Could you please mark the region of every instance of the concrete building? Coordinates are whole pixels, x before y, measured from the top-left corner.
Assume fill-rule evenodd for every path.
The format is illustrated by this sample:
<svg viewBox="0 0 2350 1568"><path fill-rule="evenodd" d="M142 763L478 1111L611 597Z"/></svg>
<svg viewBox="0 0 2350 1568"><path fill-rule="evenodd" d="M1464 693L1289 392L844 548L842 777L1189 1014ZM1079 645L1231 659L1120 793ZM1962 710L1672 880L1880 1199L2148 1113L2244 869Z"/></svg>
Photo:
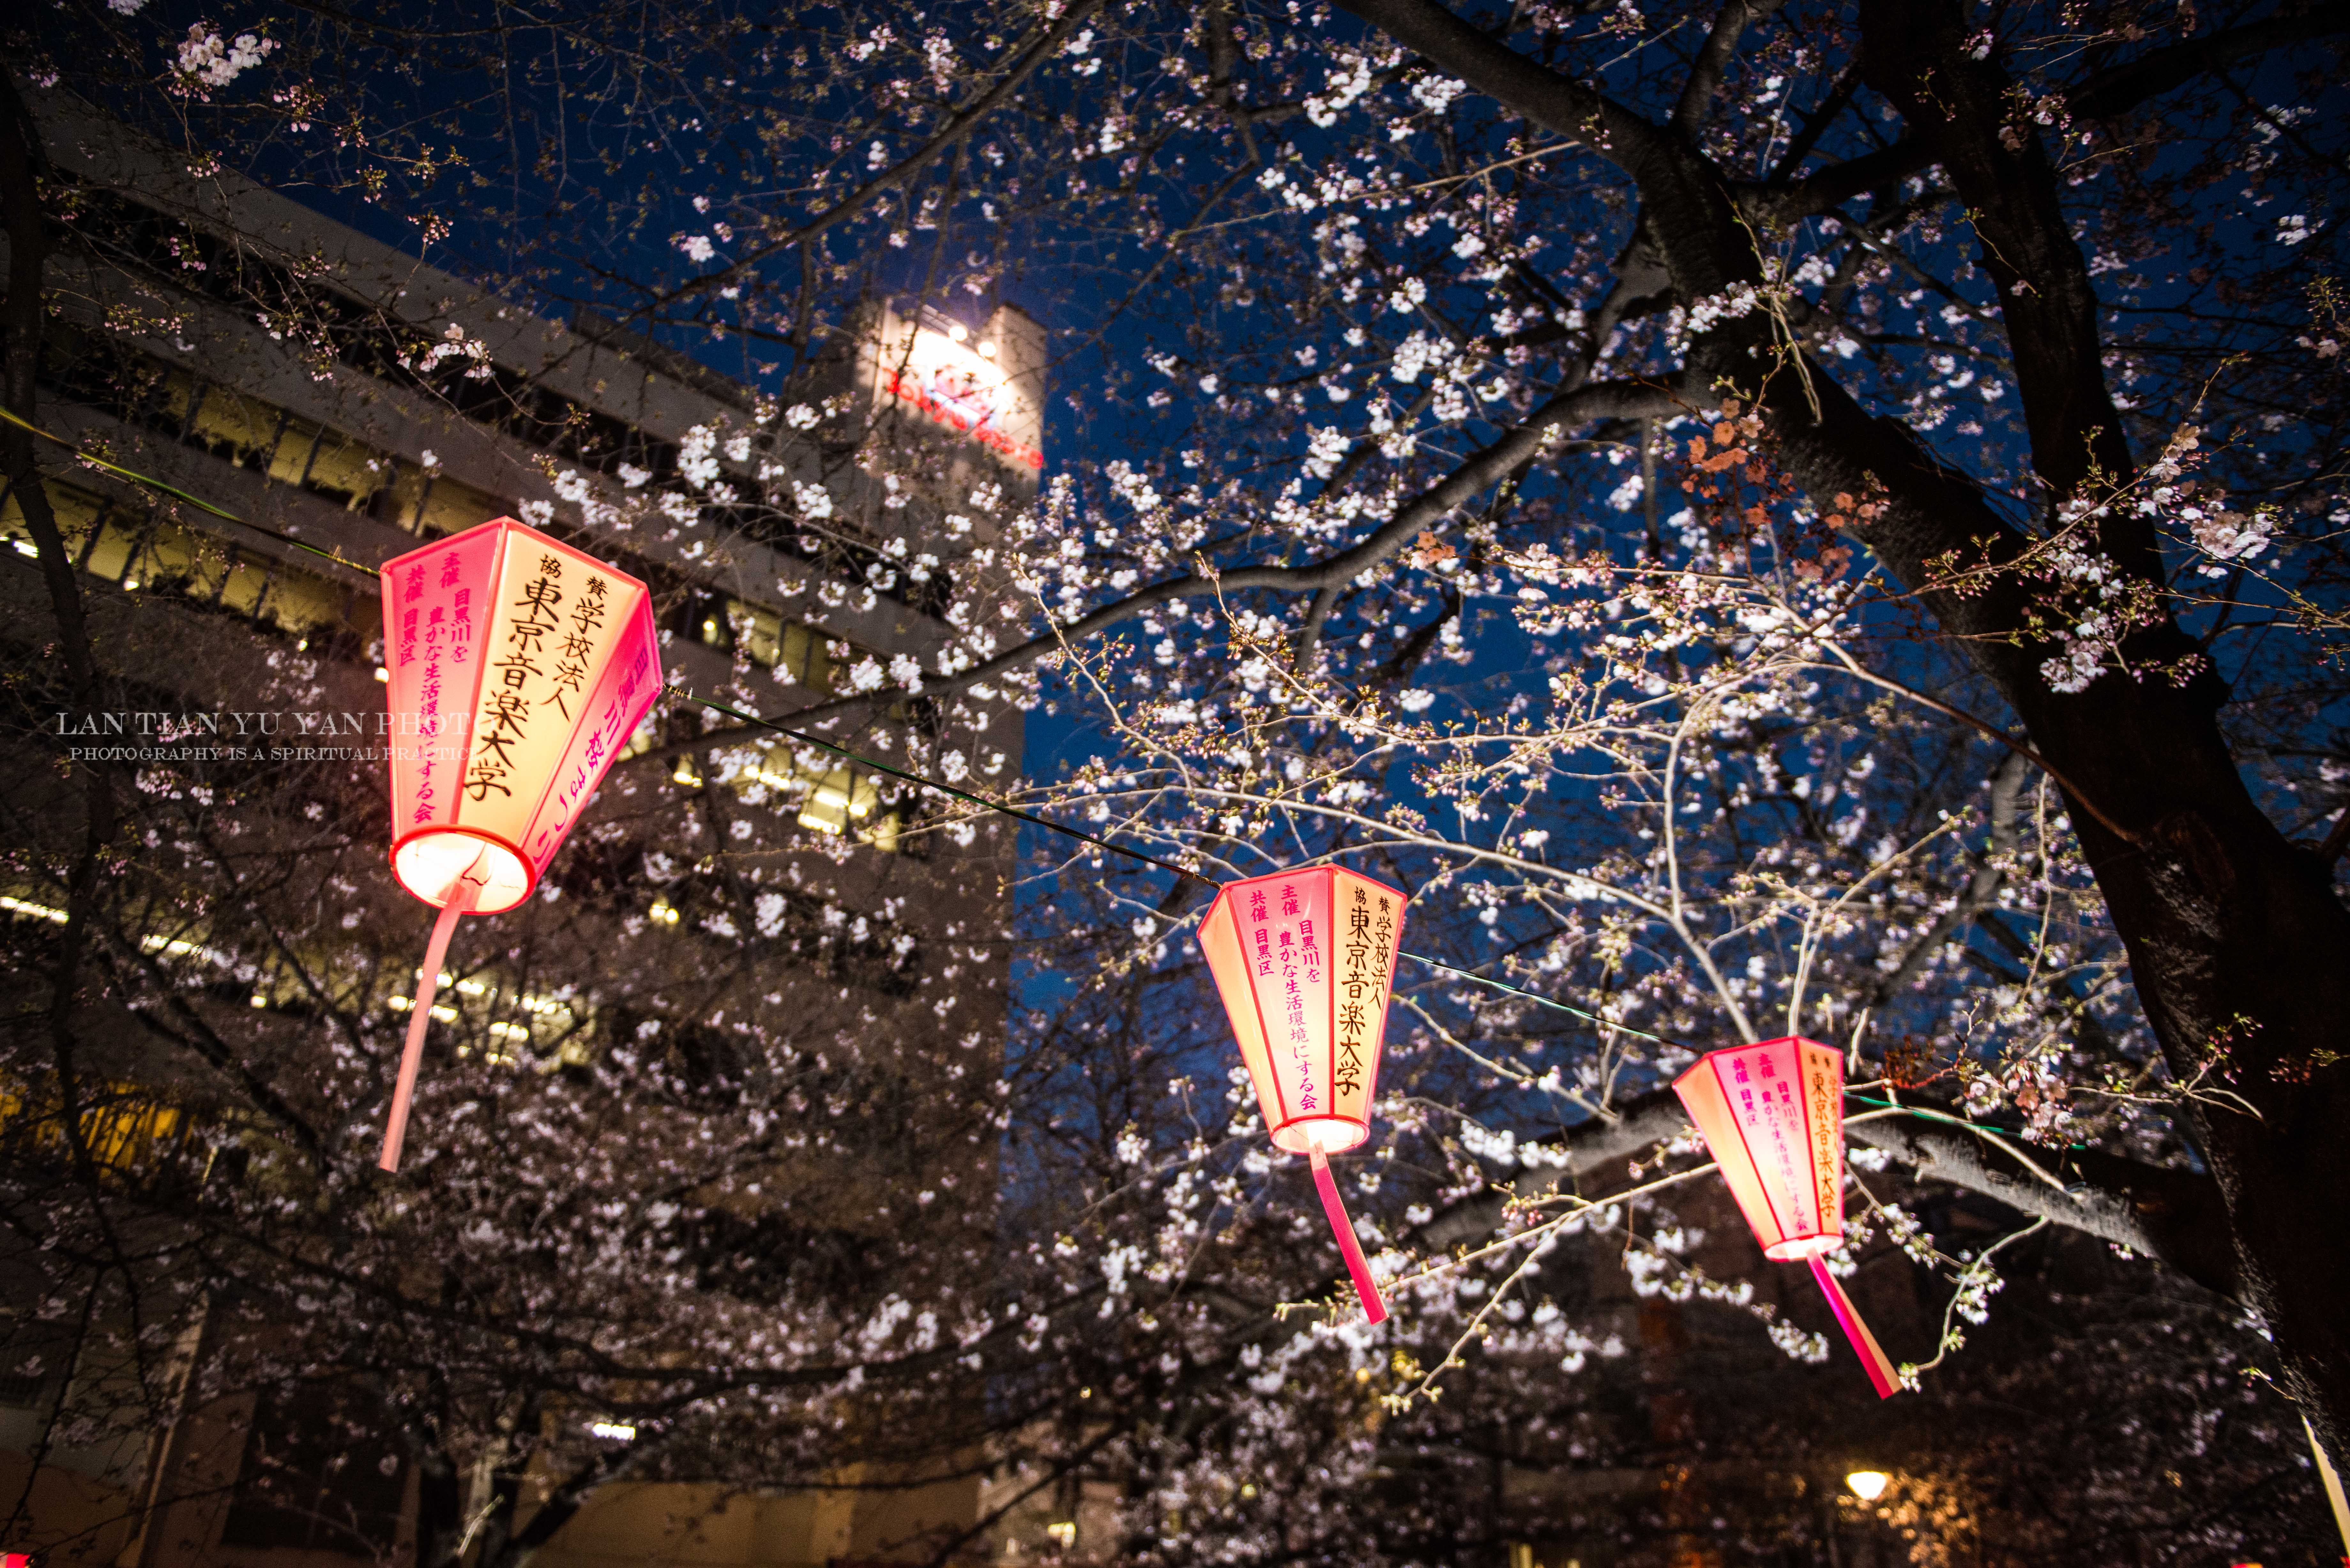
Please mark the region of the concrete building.
<svg viewBox="0 0 2350 1568"><path fill-rule="evenodd" d="M373 566L427 540L506 514L563 535L654 587L670 684L774 715L939 669L976 605L954 570L1034 489L1042 462L1043 333L1013 306L965 323L926 308L877 308L788 408L591 312L560 324L229 173L203 178L74 100L36 94L54 169L76 187L76 224L97 243L51 262L50 292L60 304L42 371L43 427L265 528L258 532L61 460L47 493L69 541L105 671L180 714L380 713L382 628ZM796 1012L914 1055L980 1043L991 1066L1001 1049L1012 835L992 825L953 836L926 830L925 804L898 781L806 747L709 733L692 710L665 702L605 787L728 791L727 813L754 823L780 933L807 932L806 969L774 982ZM253 1466L273 1440L271 1402L251 1394L187 1409L159 1428L81 1446L55 1438L59 1403L108 1374L0 1376L0 1490L28 1489L30 1535L0 1549L55 1548L55 1561L275 1568L414 1555L417 1479L396 1455L276 1454L280 1472L316 1475L317 1507L255 1498ZM903 1489L847 1467L828 1489L765 1495L673 1482L604 1488L536 1558L546 1568L626 1563L828 1564L898 1559L979 1515L981 1478ZM627 1020L591 1016L594 1003L502 981L493 964L448 1002L486 1057L522 1072L593 1052ZM83 1127L125 1160L166 1158L202 1117L131 1044L104 1044L102 1070L136 1089ZM1018 771L1020 711L1002 700L967 725L906 701L876 717L858 743L901 757L910 733L983 777ZM0 653L30 680L46 670L51 611L18 496L0 497ZM697 868L636 890L609 927L695 961ZM987 948L951 1010L914 1002L907 979L914 965L947 962L961 940ZM62 919L53 889L16 876L0 906L28 940ZM0 1080L0 1159L33 1150L30 1108L36 1091ZM298 1012L299 999L269 974L244 985L257 1020ZM202 934L155 932L147 950L200 966ZM22 1352L35 1327L0 1289L0 1344ZM41 770L20 755L21 809L38 819ZM181 1379L208 1348L198 1331L172 1349Z"/></svg>

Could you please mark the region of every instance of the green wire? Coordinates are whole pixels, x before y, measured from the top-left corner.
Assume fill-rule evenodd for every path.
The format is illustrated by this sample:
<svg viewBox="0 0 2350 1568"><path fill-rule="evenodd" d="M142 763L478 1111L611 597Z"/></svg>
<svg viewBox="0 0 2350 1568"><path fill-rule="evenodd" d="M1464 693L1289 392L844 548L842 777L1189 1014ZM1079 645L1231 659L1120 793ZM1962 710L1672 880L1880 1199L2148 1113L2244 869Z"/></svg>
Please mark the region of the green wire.
<svg viewBox="0 0 2350 1568"><path fill-rule="evenodd" d="M883 774L1079 840L1142 863L1170 870L1180 878L1211 885L1199 874L1161 858L1037 815L995 802L865 755L834 742L783 726L775 722L688 691L681 693L683 700L743 722L825 750ZM1399 956L1610 1028L1669 1045L1679 1044L1503 981L1416 952L1402 951Z"/></svg>
<svg viewBox="0 0 2350 1568"><path fill-rule="evenodd" d="M322 557L346 568L374 576L378 569L359 565L331 551L252 522L167 483L89 453L70 441L36 426L5 407L0 405L0 418L29 432L73 451L80 461L167 495L268 538Z"/></svg>

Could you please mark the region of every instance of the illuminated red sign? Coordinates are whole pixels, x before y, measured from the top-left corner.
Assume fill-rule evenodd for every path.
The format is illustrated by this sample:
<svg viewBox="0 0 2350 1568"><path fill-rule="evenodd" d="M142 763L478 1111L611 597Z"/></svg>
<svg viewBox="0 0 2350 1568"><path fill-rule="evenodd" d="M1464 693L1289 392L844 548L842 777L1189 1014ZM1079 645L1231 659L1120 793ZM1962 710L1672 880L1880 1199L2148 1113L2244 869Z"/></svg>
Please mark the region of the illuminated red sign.
<svg viewBox="0 0 2350 1568"><path fill-rule="evenodd" d="M975 375L940 366L927 375L904 376L893 369L883 370L882 386L889 394L915 407L933 420L1031 469L1041 470L1045 462L1041 452L1003 433L993 423L996 412L994 389Z"/></svg>

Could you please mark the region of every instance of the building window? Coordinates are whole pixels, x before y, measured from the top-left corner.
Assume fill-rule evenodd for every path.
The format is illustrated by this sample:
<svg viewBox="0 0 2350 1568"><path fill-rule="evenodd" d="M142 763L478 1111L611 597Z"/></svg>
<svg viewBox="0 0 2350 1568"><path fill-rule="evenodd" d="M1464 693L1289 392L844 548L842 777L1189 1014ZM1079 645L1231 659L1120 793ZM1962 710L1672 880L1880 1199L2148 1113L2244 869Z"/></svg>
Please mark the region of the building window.
<svg viewBox="0 0 2350 1568"><path fill-rule="evenodd" d="M165 596L303 640L336 636L357 647L351 622L352 590L323 576L232 545L165 518L159 508L128 508L71 485L50 481L44 486L67 546L84 571L129 592ZM0 490L0 534L17 555L30 557L38 554L14 490Z"/></svg>
<svg viewBox="0 0 2350 1568"><path fill-rule="evenodd" d="M731 637L724 646L738 650L756 665L782 672L785 684L800 686L820 692L838 690L842 675L841 666L833 659L828 640L821 629L785 620L776 613L738 599L726 599L723 611Z"/></svg>
<svg viewBox="0 0 2350 1568"><path fill-rule="evenodd" d="M900 809L884 801L879 778L813 749L799 753L789 741L781 739L727 748L716 754L721 782L732 784L754 806L777 796L782 806L796 805L796 821L801 827L832 836L847 836L892 854L900 851L903 818Z"/></svg>

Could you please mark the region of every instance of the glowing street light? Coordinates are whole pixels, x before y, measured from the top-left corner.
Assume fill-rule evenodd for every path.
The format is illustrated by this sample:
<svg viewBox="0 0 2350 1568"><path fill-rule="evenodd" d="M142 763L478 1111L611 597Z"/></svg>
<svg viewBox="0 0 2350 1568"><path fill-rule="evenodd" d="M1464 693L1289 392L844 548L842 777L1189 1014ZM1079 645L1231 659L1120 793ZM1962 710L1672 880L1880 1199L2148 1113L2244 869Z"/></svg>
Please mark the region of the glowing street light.
<svg viewBox="0 0 2350 1568"><path fill-rule="evenodd" d="M1888 1486L1890 1478L1885 1472L1863 1469L1851 1472L1846 1477L1846 1483L1855 1495L1864 1501L1874 1501L1881 1496Z"/></svg>

